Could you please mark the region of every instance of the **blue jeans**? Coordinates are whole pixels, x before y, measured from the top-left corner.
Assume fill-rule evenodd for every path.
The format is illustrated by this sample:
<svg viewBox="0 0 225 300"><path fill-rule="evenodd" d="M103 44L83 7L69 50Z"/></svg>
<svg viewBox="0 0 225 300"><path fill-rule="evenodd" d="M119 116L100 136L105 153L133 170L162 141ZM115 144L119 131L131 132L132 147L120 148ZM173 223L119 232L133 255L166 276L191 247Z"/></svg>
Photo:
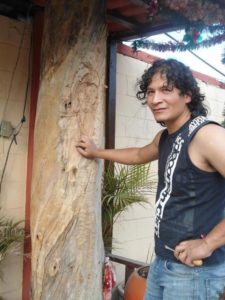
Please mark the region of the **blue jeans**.
<svg viewBox="0 0 225 300"><path fill-rule="evenodd" d="M225 262L223 262L219 265L195 267L191 267L178 263L173 262L156 257L153 263L151 264L147 280L147 288L144 300L215 300L219 300L225 288Z"/></svg>

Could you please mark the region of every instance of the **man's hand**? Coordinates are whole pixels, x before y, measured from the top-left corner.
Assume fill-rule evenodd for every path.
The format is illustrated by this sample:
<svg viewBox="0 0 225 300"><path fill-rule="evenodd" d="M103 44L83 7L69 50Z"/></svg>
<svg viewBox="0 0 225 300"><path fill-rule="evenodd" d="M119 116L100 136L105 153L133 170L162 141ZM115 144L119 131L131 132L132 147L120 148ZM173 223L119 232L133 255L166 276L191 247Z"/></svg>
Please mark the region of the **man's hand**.
<svg viewBox="0 0 225 300"><path fill-rule="evenodd" d="M79 142L77 143L76 147L78 152L83 156L87 158L95 158L97 154L98 150L97 146L95 144L91 139L86 136L82 136Z"/></svg>
<svg viewBox="0 0 225 300"><path fill-rule="evenodd" d="M176 247L174 253L175 257L181 262L191 267L195 266L196 265L192 262L196 260L201 260L208 257L212 254L212 251L207 243L205 239L197 239L195 240L191 240L182 242L178 245Z"/></svg>

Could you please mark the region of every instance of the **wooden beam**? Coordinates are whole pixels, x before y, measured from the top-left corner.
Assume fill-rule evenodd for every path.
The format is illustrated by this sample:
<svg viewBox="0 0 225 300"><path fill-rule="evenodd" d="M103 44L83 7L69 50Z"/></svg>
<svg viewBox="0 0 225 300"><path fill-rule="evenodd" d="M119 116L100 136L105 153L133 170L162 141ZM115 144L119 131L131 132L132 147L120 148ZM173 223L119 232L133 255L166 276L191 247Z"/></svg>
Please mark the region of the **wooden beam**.
<svg viewBox="0 0 225 300"><path fill-rule="evenodd" d="M35 5L42 7L45 7L48 1L49 0L35 0L33 1Z"/></svg>
<svg viewBox="0 0 225 300"><path fill-rule="evenodd" d="M112 33L112 37L116 40L119 41L123 41L140 38L152 36L168 32L185 29L184 28L184 25L176 25L168 23L166 24L154 26L149 26L143 25L139 27L136 31L125 31L116 33Z"/></svg>
<svg viewBox="0 0 225 300"><path fill-rule="evenodd" d="M126 6L130 4L130 0L106 0L107 4L107 9L111 10L114 9L118 9L118 8Z"/></svg>
<svg viewBox="0 0 225 300"><path fill-rule="evenodd" d="M132 6L127 6L124 8L120 9L120 12L123 16L130 17L141 15L147 15L147 11L146 9L142 7Z"/></svg>
<svg viewBox="0 0 225 300"><path fill-rule="evenodd" d="M150 7L149 6L149 5L145 3L141 0L130 0L130 1L132 4L146 8Z"/></svg>
<svg viewBox="0 0 225 300"><path fill-rule="evenodd" d="M114 148L115 146L115 128L116 106L116 64L117 48L117 44L115 40L109 39L108 38L107 51L107 72L108 76L107 81L108 88L107 92L106 113L106 132L105 137L106 135L105 146L107 148Z"/></svg>
<svg viewBox="0 0 225 300"><path fill-rule="evenodd" d="M1 0L0 3L0 4L5 6L6 7L13 9L20 10L18 11L22 11L26 10L29 5L29 3L22 0Z"/></svg>
<svg viewBox="0 0 225 300"><path fill-rule="evenodd" d="M129 29L135 30L137 29L139 25L133 18L129 17L122 16L120 13L114 12L112 11L107 14L107 19L123 26Z"/></svg>
<svg viewBox="0 0 225 300"><path fill-rule="evenodd" d="M33 17L37 11L44 9L43 3L44 5L45 0L36 0L36 2L20 0L0 0L0 14L4 15L11 18L18 19L23 18L27 18L32 15ZM41 4L43 5L38 5Z"/></svg>
<svg viewBox="0 0 225 300"><path fill-rule="evenodd" d="M41 48L42 38L44 23L44 11L40 11L35 14L33 21L33 30L32 69L30 103L29 120L29 126L28 147L27 166L26 189L25 219L25 230L29 237L30 234L30 213L31 191L32 170L33 164L33 152L34 136L34 132L36 113L38 94L39 90L40 70ZM23 259L23 274L22 297L23 300L30 300L30 286L31 266L31 262L30 258ZM27 238L24 242L24 253L27 254L31 253L31 239Z"/></svg>
<svg viewBox="0 0 225 300"><path fill-rule="evenodd" d="M112 9L116 9L124 7L131 5L134 5L146 8L148 8L148 4L145 3L141 0L107 0L107 9L112 10Z"/></svg>

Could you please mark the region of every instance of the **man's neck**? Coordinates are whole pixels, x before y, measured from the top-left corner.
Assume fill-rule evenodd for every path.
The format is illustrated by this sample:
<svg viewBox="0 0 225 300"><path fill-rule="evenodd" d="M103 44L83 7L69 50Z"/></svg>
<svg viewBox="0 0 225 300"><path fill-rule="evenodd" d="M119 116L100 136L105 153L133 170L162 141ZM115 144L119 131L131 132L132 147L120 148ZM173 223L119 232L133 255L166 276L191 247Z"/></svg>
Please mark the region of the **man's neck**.
<svg viewBox="0 0 225 300"><path fill-rule="evenodd" d="M170 122L171 121L165 122L165 125L167 129L169 134L171 134L175 132L181 128L191 117L190 113L188 113L184 115L177 119Z"/></svg>

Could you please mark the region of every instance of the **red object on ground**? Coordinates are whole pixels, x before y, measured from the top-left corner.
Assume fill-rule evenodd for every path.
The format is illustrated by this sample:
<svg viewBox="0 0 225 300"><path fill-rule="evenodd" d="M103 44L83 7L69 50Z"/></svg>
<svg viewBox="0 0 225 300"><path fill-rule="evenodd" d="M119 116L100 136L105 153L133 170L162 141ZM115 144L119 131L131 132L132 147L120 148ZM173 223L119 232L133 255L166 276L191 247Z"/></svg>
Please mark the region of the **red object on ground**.
<svg viewBox="0 0 225 300"><path fill-rule="evenodd" d="M110 258L106 257L104 268L104 273L103 290L103 300L111 300L112 296L112 289L115 285L116 283L115 274L112 263L109 259Z"/></svg>

